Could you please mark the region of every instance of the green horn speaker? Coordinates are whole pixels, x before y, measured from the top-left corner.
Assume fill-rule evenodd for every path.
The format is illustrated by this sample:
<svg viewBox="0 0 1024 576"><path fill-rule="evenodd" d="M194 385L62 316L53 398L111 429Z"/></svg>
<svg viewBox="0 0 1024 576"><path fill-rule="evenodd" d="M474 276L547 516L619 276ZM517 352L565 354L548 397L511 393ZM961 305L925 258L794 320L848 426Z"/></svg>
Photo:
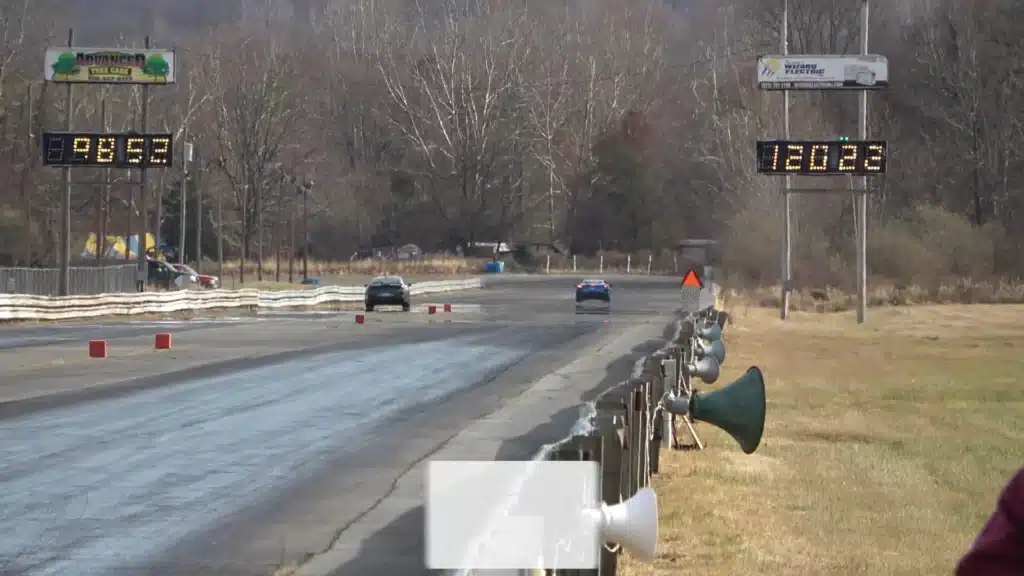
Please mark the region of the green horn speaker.
<svg viewBox="0 0 1024 576"><path fill-rule="evenodd" d="M754 365L742 377L719 390L712 392L694 394L690 400L689 411L694 419L706 422L727 432L738 442L744 453L751 454L757 450L763 434L766 412L765 386L762 371Z"/></svg>

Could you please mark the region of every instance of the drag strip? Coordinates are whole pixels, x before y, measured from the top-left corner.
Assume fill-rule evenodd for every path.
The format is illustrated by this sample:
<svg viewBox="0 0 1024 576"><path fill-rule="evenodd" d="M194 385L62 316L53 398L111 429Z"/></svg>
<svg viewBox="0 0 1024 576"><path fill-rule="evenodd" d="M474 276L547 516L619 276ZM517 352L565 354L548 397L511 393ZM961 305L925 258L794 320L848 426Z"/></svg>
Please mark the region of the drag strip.
<svg viewBox="0 0 1024 576"><path fill-rule="evenodd" d="M368 440L359 434L370 423L417 402L429 402L475 382L530 353L530 348L473 336L399 345L392 348L338 352L196 380L170 387L0 422L0 451L4 465L0 477L1 532L7 535L0 543L5 572L30 571L35 574L108 574L129 571L158 550L289 479L296 469L329 451L336 454Z"/></svg>
<svg viewBox="0 0 1024 576"><path fill-rule="evenodd" d="M77 363L63 360L54 366L45 365L19 372L14 362L8 362L7 372L0 372L0 419L15 418L42 411L133 394L137 392L199 380L207 380L215 376L260 368L329 353L422 343L458 336L483 336L497 327L486 325L455 326L450 324L418 325L387 325L358 330L337 329L328 322L306 327L298 322L280 322L273 327L283 342L266 344L267 336L259 332L239 333L240 327L183 334L175 351L158 352L149 349L150 338L136 338L134 342L115 342L114 346L135 347L127 357L96 360L85 358L80 345L66 347L67 352L78 356ZM0 359L6 354L18 354L20 359L30 359L34 356L46 357L62 348L49 348L0 353Z"/></svg>
<svg viewBox="0 0 1024 576"><path fill-rule="evenodd" d="M453 303L451 314L373 312L358 326L350 312L275 313L193 330L175 330L174 350L152 351L153 325L137 326L124 337L111 339L112 356L103 360L86 359L81 341L0 352L0 507L0 574L161 576L238 575L269 576L277 566L315 558L327 566L310 574L418 574L422 571L422 490L416 486L423 463L457 437L447 452L462 458L494 458L499 449L526 458L544 443L563 437L580 401L627 375L637 353L650 349L669 323L679 293L673 279L624 278L610 314L576 314L572 300L573 278L497 279L482 290L422 299L413 304ZM488 420L508 406L516 406L512 420ZM465 432L488 422L485 434ZM548 392L529 394L540 380Z"/></svg>

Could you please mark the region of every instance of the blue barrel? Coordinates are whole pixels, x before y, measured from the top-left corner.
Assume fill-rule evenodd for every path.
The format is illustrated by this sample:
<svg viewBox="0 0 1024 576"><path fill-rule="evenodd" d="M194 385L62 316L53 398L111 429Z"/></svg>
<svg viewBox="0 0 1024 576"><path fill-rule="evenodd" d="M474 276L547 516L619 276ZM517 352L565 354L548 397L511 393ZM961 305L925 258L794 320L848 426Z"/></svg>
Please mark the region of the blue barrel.
<svg viewBox="0 0 1024 576"><path fill-rule="evenodd" d="M490 261L485 264L484 269L484 273L494 273L492 274L501 273L504 271L504 261Z"/></svg>
<svg viewBox="0 0 1024 576"><path fill-rule="evenodd" d="M320 279L318 278L304 278L301 282L301 284L306 285L320 286Z"/></svg>

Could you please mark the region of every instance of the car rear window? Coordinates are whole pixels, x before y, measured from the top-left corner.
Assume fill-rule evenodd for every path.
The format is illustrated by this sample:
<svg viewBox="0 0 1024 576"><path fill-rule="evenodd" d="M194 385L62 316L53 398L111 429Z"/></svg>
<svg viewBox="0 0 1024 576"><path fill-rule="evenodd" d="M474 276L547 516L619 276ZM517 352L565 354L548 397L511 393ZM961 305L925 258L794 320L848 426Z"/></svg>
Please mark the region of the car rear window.
<svg viewBox="0 0 1024 576"><path fill-rule="evenodd" d="M396 287L401 286L402 283L400 278L390 277L385 278L378 278L371 281L371 285L376 286L381 286Z"/></svg>

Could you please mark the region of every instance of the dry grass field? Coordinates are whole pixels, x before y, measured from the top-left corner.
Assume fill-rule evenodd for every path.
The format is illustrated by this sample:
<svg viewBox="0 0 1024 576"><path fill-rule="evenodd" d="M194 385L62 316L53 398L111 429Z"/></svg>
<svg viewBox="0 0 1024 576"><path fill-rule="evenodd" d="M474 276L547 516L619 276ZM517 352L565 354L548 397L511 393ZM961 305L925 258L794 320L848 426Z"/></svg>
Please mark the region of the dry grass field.
<svg viewBox="0 0 1024 576"><path fill-rule="evenodd" d="M418 260L399 261L369 260L341 261L337 262L314 260L308 262L309 273L310 277L343 277L347 276L366 277L389 273L411 276L441 276L445 277L476 274L482 270L485 259L445 258L427 258ZM241 264L237 261L225 261L224 266L225 274L239 274ZM275 276L276 262L268 259L263 266L264 278ZM257 262L247 262L245 268L247 278L255 279L257 271ZM302 272L302 260L296 260L293 269L295 276L301 278ZM205 262L203 266L206 271L214 271L218 268L215 262ZM288 262L284 260L281 264L281 275L286 278L288 270Z"/></svg>
<svg viewBox="0 0 1024 576"><path fill-rule="evenodd" d="M628 576L698 574L702 576L773 575L949 575L992 510L1000 489L1024 460L1024 305L901 306L870 309L867 324L858 326L852 313L795 312L783 323L776 310L738 304L734 299L729 308L733 321L725 332L729 355L720 383L703 389L715 389L737 378L750 364L763 368L768 390L768 419L764 440L758 452L746 457L726 434L704 423L698 427L708 448L703 452L674 452L662 460L662 472L653 479L661 510L659 556L650 566L625 557L619 572Z"/></svg>
<svg viewBox="0 0 1024 576"><path fill-rule="evenodd" d="M309 277L318 279L321 285L362 285L374 276L384 274L399 274L411 282L451 279L472 276L480 273L483 268L483 261L453 258L437 258L412 261L370 261L332 262L311 260L308 265ZM259 279L257 263L251 261L245 265L245 283L241 282L239 261L225 262L221 284L226 289L251 288L265 290L290 290L313 289L317 286L300 284L302 277L302 261L296 261L293 268L292 282L288 282L288 261L282 262L279 275L274 261L264 262L262 280ZM215 262L204 262L202 270L207 273L218 274L218 267Z"/></svg>
<svg viewBox="0 0 1024 576"><path fill-rule="evenodd" d="M476 275L481 273L488 258L433 257L416 260L401 261L397 260L309 261L309 275L320 279L323 284L349 284L382 274L397 274L418 281ZM646 274L650 265L652 274L679 274L679 264L669 255L659 255L656 259L643 252L633 255L608 252L603 259L580 257L575 260L564 256L551 257L549 272L554 273L625 273ZM505 257L507 269L513 272L544 272L548 270L546 259L539 257L529 265L518 264L510 257ZM224 285L229 288L232 282L238 283L241 267L237 260L224 262ZM263 281L279 281L277 277L277 261L267 259L263 264ZM253 261L245 264L245 287L257 279L258 264ZM202 266L203 272L216 274L218 269L217 262L205 261ZM293 263L293 279L300 279L302 275L302 265L300 259ZM286 281L288 274L288 262L283 260L280 264L280 278Z"/></svg>

